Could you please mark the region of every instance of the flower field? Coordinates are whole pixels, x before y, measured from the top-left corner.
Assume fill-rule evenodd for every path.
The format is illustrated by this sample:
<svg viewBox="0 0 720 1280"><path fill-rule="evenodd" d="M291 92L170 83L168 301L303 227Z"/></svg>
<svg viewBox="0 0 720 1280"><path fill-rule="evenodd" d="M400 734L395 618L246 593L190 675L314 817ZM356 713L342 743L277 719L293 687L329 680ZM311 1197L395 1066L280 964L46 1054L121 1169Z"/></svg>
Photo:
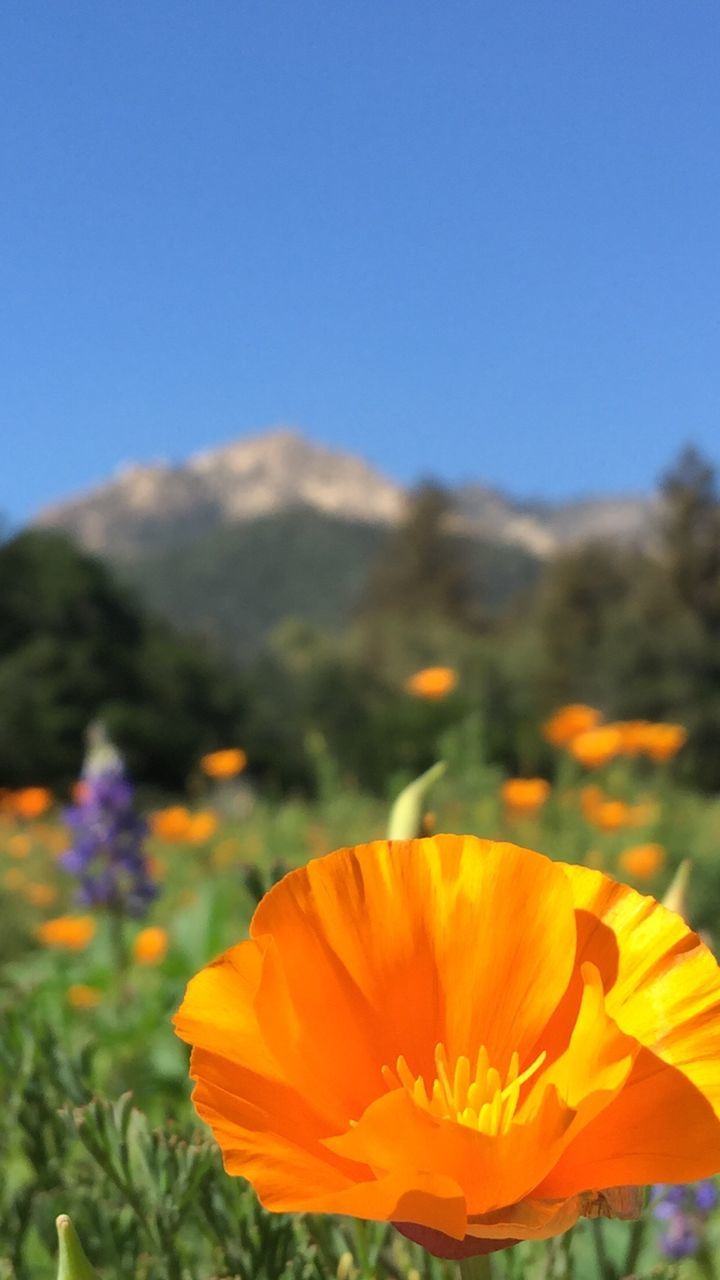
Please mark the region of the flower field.
<svg viewBox="0 0 720 1280"><path fill-rule="evenodd" d="M674 769L686 737L681 726L628 722L605 724L591 707L563 707L543 728L556 760L551 777L510 779L485 761L482 726L471 717L443 734L444 767L413 787L411 778L394 778L385 799L366 795L339 776L321 741L311 744L317 798L265 795L240 747L226 747L201 758L184 795L156 800L136 791L111 743L96 741L72 796L54 796L38 785L0 796L0 1150L0 1277L40 1280L58 1275L56 1216L68 1213L96 1274L164 1280L337 1276L339 1280L455 1275L458 1266L415 1229L398 1231L393 1188L364 1199L335 1189L343 1159L383 1166L362 1144L403 1143L403 1117L412 1105L428 1126L450 1121L488 1143L504 1141L541 1080L561 1080L546 1048L530 1062L532 1018L544 1023L568 982L566 875L554 862L579 866L578 878L611 876L637 893L669 901L674 929L672 1018L679 1036L701 997L677 967L691 943L682 916L714 950L720 903L720 802L679 786ZM381 875L370 854L358 855L368 884L379 883L354 900L351 879L322 885L329 859L312 872L335 953L356 945L358 967L385 964L378 1002L394 1031L406 1019L405 1042L420 1034L436 976L416 939L436 934L452 954L441 966L453 1019L481 1021L492 1058L456 1067L427 1039L431 1079L388 1047L388 1086L404 1107L371 1127L371 1109L334 1146L323 1167L297 1155L312 1145L296 1101L273 1097L265 1114L252 1086L233 1086L254 1108L250 1119L228 1100L239 1069L263 1070L244 1009L246 960L233 961L240 985L225 988L213 959L245 940L256 905L285 874L337 849L436 833L474 836L544 853L553 863L473 841L403 846ZM708 1120L700 1143L691 1136L694 1102L641 1088L652 1132L669 1132L675 1158L623 1164L625 1188L650 1182L637 1220L612 1196L577 1200L545 1239L534 1209L515 1214L521 1242L487 1255L481 1266L510 1277L715 1275L720 1262L720 1219L714 1182L716 1138ZM347 1024L337 976L305 946L289 905L293 876L263 902L252 937L270 936L291 955L292 1017L281 984L254 996L264 1043L293 1056L296 1096L327 1107L339 1080L360 1079L385 1032L361 1010ZM478 936L457 914L452 850L461 848L465 878L481 867L484 933ZM598 1012L584 966L588 1003L572 1058L575 1088L588 1095L592 1071L582 1055L611 1008ZM515 1000L521 1013L509 1076L492 1080L504 1032L491 1029ZM515 954L519 938L543 966L543 1005L532 1012ZM453 1234L454 1215L422 1209L414 1182L406 1222ZM513 1159L503 1204L531 1203L511 1189L550 1137ZM434 673L416 681L416 696L438 699L452 686ZM568 1172L544 1177L554 1204L575 1189ZM438 1147L427 1178L455 1169L455 1157ZM190 1102L188 1048L195 1044L196 1102L215 1139ZM585 1157L589 1169L613 1126L594 1121L598 1133ZM428 849L438 851L432 891L420 872ZM623 1177L597 1182L589 1171L583 1194L623 1185ZM490 1206L501 1172L490 1160L485 1195ZM709 1002L701 1035L720 1034ZM382 949L372 931L374 909L382 912ZM238 1155L237 1125L254 1134ZM629 1049L614 1038L613 1069ZM488 986L495 964L504 975L502 987ZM701 1060L710 1052L710 1039L691 1051ZM282 1144L292 1131L293 1159ZM430 1128L421 1149L434 1149ZM623 944L617 914L611 928Z"/></svg>

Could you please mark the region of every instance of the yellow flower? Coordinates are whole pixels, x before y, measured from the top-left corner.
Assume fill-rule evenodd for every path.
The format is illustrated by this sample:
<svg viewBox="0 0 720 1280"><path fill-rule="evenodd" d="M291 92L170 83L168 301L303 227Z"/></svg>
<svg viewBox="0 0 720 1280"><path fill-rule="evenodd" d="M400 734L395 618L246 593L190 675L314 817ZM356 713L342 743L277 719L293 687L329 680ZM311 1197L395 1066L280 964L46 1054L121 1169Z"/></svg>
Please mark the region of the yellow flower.
<svg viewBox="0 0 720 1280"><path fill-rule="evenodd" d="M193 1103L222 1148L226 1171L250 1179L266 1208L280 1212L336 1213L390 1222L440 1256L465 1256L564 1232L582 1215L640 1213L638 1188L647 1183L693 1181L720 1170L720 972L714 957L676 914L597 871L553 861L528 850L469 837L442 836L342 849L289 874L263 898L252 920L249 939L233 947L193 978L175 1020L178 1034L192 1045Z"/></svg>
<svg viewBox="0 0 720 1280"><path fill-rule="evenodd" d="M65 915L48 920L39 925L36 930L37 937L43 944L68 950L76 951L85 949L93 938L96 930L95 920L90 916L75 916Z"/></svg>
<svg viewBox="0 0 720 1280"><path fill-rule="evenodd" d="M85 984L78 983L70 986L67 991L67 1001L74 1009L89 1009L97 1006L102 998L102 993L98 988Z"/></svg>
<svg viewBox="0 0 720 1280"><path fill-rule="evenodd" d="M207 776L217 779L226 779L234 777L244 770L247 764L247 757L245 752L238 748L230 748L216 751L205 755L200 759L200 767Z"/></svg>
<svg viewBox="0 0 720 1280"><path fill-rule="evenodd" d="M414 673L405 683L405 690L413 696L430 701L441 700L454 691L458 683L458 676L456 671L449 667L429 667Z"/></svg>
<svg viewBox="0 0 720 1280"><path fill-rule="evenodd" d="M133 956L138 963L145 965L156 965L163 961L167 952L168 942L168 935L166 930L159 926L150 926L143 929L135 938L133 944Z"/></svg>

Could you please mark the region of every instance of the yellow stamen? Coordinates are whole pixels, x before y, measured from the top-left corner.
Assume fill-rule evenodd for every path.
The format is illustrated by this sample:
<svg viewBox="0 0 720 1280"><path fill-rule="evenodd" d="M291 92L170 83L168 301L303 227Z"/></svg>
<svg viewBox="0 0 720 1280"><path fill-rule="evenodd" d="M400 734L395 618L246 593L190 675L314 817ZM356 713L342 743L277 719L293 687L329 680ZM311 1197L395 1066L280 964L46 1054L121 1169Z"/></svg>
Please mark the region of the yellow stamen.
<svg viewBox="0 0 720 1280"><path fill-rule="evenodd" d="M436 1075L429 1090L423 1077L414 1075L404 1057L399 1057L394 1070L383 1066L383 1077L388 1088L404 1088L415 1104L439 1119L448 1119L490 1136L508 1133L515 1117L523 1085L540 1069L546 1058L546 1051L541 1052L530 1065L520 1072L519 1054L513 1051L504 1080L497 1068L489 1065L489 1056L485 1046L480 1046L476 1056L473 1074L469 1056L460 1055L451 1069L445 1046L440 1043L436 1047L434 1056Z"/></svg>

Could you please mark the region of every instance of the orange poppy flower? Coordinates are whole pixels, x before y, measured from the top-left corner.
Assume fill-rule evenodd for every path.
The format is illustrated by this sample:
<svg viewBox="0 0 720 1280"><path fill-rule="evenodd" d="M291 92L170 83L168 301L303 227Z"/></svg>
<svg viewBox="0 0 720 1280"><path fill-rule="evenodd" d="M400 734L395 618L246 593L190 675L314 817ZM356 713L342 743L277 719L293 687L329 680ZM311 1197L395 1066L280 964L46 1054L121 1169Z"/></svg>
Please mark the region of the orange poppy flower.
<svg viewBox="0 0 720 1280"><path fill-rule="evenodd" d="M621 870L637 880L651 879L663 866L665 861L665 849L660 843L647 843L624 850L618 857L618 865Z"/></svg>
<svg viewBox="0 0 720 1280"><path fill-rule="evenodd" d="M204 968L190 983L175 1021L178 1034L192 1046L193 1103L221 1145L226 1171L249 1179L270 1210L336 1213L389 1221L440 1256L464 1256L561 1233L584 1214L638 1215L639 1196L626 1188L703 1178L720 1170L720 971L713 956L677 915L595 870L556 862L528 850L472 837L440 836L416 841L378 842L328 855L290 873L269 891L254 913L249 937Z"/></svg>
<svg viewBox="0 0 720 1280"><path fill-rule="evenodd" d="M458 673L451 667L429 667L414 673L405 683L405 690L412 695L430 701L441 700L454 691L458 683Z"/></svg>
<svg viewBox="0 0 720 1280"><path fill-rule="evenodd" d="M26 819L33 819L39 817L49 809L53 802L52 794L48 789L40 787L28 787L12 793L11 802L13 812L19 817Z"/></svg>
<svg viewBox="0 0 720 1280"><path fill-rule="evenodd" d="M217 830L218 826L218 817L213 811L201 811L190 816L186 834L186 839L192 843L202 844L210 840Z"/></svg>
<svg viewBox="0 0 720 1280"><path fill-rule="evenodd" d="M27 857L30 852L32 845L29 836L22 832L18 832L8 837L7 844L7 850L11 857L18 859L23 859Z"/></svg>
<svg viewBox="0 0 720 1280"><path fill-rule="evenodd" d="M66 915L47 920L37 927L36 934L40 941L46 945L74 951L83 950L90 942L95 934L96 926L95 920L90 916L74 916Z"/></svg>
<svg viewBox="0 0 720 1280"><path fill-rule="evenodd" d="M566 746L570 741L581 733L596 727L602 719L600 711L584 704L569 704L558 709L542 726L543 735L548 742L556 746Z"/></svg>
<svg viewBox="0 0 720 1280"><path fill-rule="evenodd" d="M163 961L167 952L168 942L167 930L159 926L150 926L143 929L135 938L133 944L133 957L139 963L145 965L156 965Z"/></svg>
<svg viewBox="0 0 720 1280"><path fill-rule="evenodd" d="M599 807L606 799L605 794L601 788L595 784L588 784L581 789L580 794L580 804L583 815L587 821L594 821L595 816Z"/></svg>
<svg viewBox="0 0 720 1280"><path fill-rule="evenodd" d="M28 884L25 889L25 897L33 906L44 907L51 905L57 899L57 890L51 885L44 883L33 882Z"/></svg>
<svg viewBox="0 0 720 1280"><path fill-rule="evenodd" d="M656 763L663 763L673 758L687 741L687 731L683 726L676 724L655 723L647 726L644 742L644 750L650 759Z"/></svg>
<svg viewBox="0 0 720 1280"><path fill-rule="evenodd" d="M644 751L647 732L651 726L645 721L630 721L616 722L622 736L622 753L629 756L637 756Z"/></svg>
<svg viewBox="0 0 720 1280"><path fill-rule="evenodd" d="M98 988L85 984L78 983L70 986L67 991L67 1000L71 1007L78 1009L88 1009L96 1007L100 1002L102 997L102 993Z"/></svg>
<svg viewBox="0 0 720 1280"><path fill-rule="evenodd" d="M24 889L27 879L23 871L18 868L12 867L5 872L3 876L3 883L6 888L12 891L16 891Z"/></svg>
<svg viewBox="0 0 720 1280"><path fill-rule="evenodd" d="M531 816L539 811L545 803L550 793L550 784L545 779L539 778L524 779L520 778L513 778L505 781L502 786L501 793L504 804L511 815L520 815Z"/></svg>
<svg viewBox="0 0 720 1280"><path fill-rule="evenodd" d="M574 737L568 744L568 750L579 763L590 768L601 768L623 751L622 732L618 725L608 724L587 730Z"/></svg>
<svg viewBox="0 0 720 1280"><path fill-rule="evenodd" d="M156 811L150 814L148 818L151 834L158 838L169 842L184 840L187 836L191 818L189 811L183 806L174 806Z"/></svg>
<svg viewBox="0 0 720 1280"><path fill-rule="evenodd" d="M590 820L601 830L610 832L619 830L623 827L633 823L633 810L631 806L622 800L605 799L596 806Z"/></svg>
<svg viewBox="0 0 720 1280"><path fill-rule="evenodd" d="M238 748L231 748L212 752L201 757L200 766L203 772L209 777L217 779L226 779L234 777L245 769L247 762L246 752Z"/></svg>

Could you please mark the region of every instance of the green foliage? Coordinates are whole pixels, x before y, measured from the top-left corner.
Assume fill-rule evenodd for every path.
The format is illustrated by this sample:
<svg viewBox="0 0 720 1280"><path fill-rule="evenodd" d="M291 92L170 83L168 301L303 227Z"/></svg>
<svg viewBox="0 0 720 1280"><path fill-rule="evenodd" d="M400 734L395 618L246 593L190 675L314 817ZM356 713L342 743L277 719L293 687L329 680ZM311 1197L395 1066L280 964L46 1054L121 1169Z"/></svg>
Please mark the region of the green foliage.
<svg viewBox="0 0 720 1280"><path fill-rule="evenodd" d="M305 507L223 527L198 537L193 543L123 563L122 571L152 609L161 612L175 624L204 635L239 662L257 653L274 629L290 616L334 632L341 628L356 605L369 565L381 545L384 530L370 523L330 519Z"/></svg>
<svg viewBox="0 0 720 1280"><path fill-rule="evenodd" d="M0 1184L0 1275L5 1280L54 1280L56 1276L55 1217L70 1214L91 1265L102 1280L233 1280L411 1280L412 1269L424 1280L455 1280L456 1269L425 1255L384 1224L363 1224L332 1217L265 1214L247 1184L224 1173L216 1146L190 1109L187 1052L172 1033L170 1020L189 976L220 951L244 938L254 903L287 868L330 849L384 835L390 806L350 787L339 777L326 742L317 734L306 748L318 777L319 800L258 801L242 823L228 822L209 848L166 847L168 873L154 919L169 928L170 946L164 963L148 970L134 964L121 976L114 967L106 920L99 919L97 934L86 951L68 954L33 948L31 937L15 937L15 955L0 968L0 1145L4 1171ZM570 776L537 818L508 820L499 799L501 773L486 757L491 728L477 712L448 724L440 735L447 772L433 781L431 800L438 828L511 838L556 857L583 859L592 849L612 871L618 852L629 842L657 839L667 847L669 862L653 888L660 897L689 848L695 854L688 896L692 922L714 931L720 905L719 804L676 787L658 769L650 780L637 762L620 762L600 777L604 786L630 798L653 787L647 827L604 834L589 827L577 801L578 775ZM583 1226L549 1245L523 1245L492 1260L495 1280L590 1280L596 1273L593 1234ZM602 1224L608 1276L660 1274L648 1220L637 1230L625 1223ZM69 985L91 982L102 995L97 1007L77 1010L66 1001ZM235 851L229 863L214 859L230 841ZM700 1280L694 1264L683 1265L685 1280ZM50 853L45 850L45 875L54 870ZM11 918L19 913L14 901L6 907ZM43 857L40 847L22 863ZM32 876L41 878L41 863L35 862ZM0 936L8 923L0 916Z"/></svg>
<svg viewBox="0 0 720 1280"><path fill-rule="evenodd" d="M409 498L405 518L397 529L386 539L381 555L372 569L363 599L363 612L373 614L400 613L433 614L463 625L471 620L475 604L466 541L458 538L451 530L452 503L449 494L439 485L430 482L420 485Z"/></svg>
<svg viewBox="0 0 720 1280"><path fill-rule="evenodd" d="M690 449L684 453L663 482L658 543L645 552L598 542L571 550L548 563L529 617L534 634L533 675L535 698L530 713L536 720L557 704L578 700L598 705L609 717L679 721L691 735L678 765L684 776L710 789L720 786L720 502L712 468ZM518 642L511 628L509 639L511 648ZM524 672L515 670L514 678L522 680Z"/></svg>
<svg viewBox="0 0 720 1280"><path fill-rule="evenodd" d="M194 642L176 635L167 624L147 619L129 593L118 586L106 568L55 534L32 532L18 536L0 547L0 726L0 776L7 785L39 782L64 785L77 775L82 755L84 731L91 721L102 717L140 776L151 777L158 785L178 785L208 740L232 735L241 707L237 681Z"/></svg>
<svg viewBox="0 0 720 1280"><path fill-rule="evenodd" d="M444 532L445 503L430 486L419 493L407 524L397 532L368 522L331 517L303 507L198 533L194 540L121 561L117 566L150 606L179 626L201 633L237 661L248 662L267 644L274 631L290 618L337 635L358 613L369 614L390 604L392 608L421 606L460 617L478 602L483 617L494 616L517 590L524 588L537 577L537 561L522 550ZM402 601L395 597L399 583Z"/></svg>

